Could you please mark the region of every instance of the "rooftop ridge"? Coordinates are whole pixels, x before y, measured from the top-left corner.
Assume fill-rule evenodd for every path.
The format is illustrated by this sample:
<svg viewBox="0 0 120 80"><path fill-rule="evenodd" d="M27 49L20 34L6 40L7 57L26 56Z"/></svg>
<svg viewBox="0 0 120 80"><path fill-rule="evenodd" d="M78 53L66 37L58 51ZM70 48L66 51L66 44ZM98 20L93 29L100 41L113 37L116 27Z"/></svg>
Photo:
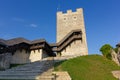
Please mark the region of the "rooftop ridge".
<svg viewBox="0 0 120 80"><path fill-rule="evenodd" d="M0 43L2 44L2 43L7 45L8 46L12 46L13 45L22 43L33 44L44 42L46 42L46 40L45 39L41 39L29 40L25 38L21 37L16 37L18 38L8 39L9 40L0 39Z"/></svg>

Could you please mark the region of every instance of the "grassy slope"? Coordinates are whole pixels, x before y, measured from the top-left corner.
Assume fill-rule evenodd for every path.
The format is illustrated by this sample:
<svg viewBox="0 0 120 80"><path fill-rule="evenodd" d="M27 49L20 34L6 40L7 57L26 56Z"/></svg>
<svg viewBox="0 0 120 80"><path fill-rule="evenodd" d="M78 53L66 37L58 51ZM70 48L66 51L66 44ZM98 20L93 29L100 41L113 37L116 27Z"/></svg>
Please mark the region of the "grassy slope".
<svg viewBox="0 0 120 80"><path fill-rule="evenodd" d="M87 56L83 56L68 60L69 61L65 61L60 63L56 63L55 66L55 70L62 71L62 70L64 71L68 71L70 75L72 78L72 80L119 80L115 78L112 76L112 75L111 71L115 70L119 70L120 68L120 67L119 67L112 61L108 60L105 58L99 55L91 55Z"/></svg>

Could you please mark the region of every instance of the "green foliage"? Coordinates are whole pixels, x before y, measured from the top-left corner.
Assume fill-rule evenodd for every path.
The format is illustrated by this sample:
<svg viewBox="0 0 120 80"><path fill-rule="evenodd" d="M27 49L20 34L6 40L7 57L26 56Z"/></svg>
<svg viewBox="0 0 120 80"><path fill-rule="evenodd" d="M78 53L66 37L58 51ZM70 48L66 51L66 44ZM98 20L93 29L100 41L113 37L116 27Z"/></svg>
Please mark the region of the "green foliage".
<svg viewBox="0 0 120 80"><path fill-rule="evenodd" d="M107 44L103 45L100 49L101 53L102 51L103 57L104 55L107 59L111 59L112 58L111 53L111 49L113 49L113 48L110 44Z"/></svg>
<svg viewBox="0 0 120 80"><path fill-rule="evenodd" d="M55 70L60 71L68 71L68 72L70 75L72 79L73 80L119 80L115 78L114 78L111 72L112 71L116 70L120 70L120 67L116 65L113 61L107 59L102 56L98 55L89 55L87 56L83 56L72 59L58 63L55 64Z"/></svg>

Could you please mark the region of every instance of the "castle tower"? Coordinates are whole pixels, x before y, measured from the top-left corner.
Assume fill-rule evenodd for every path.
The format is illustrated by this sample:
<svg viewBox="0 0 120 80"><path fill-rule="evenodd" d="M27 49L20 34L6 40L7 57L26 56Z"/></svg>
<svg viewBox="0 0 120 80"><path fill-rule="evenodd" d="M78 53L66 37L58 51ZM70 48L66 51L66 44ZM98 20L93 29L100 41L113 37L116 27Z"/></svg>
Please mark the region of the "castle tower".
<svg viewBox="0 0 120 80"><path fill-rule="evenodd" d="M65 36L73 30L81 30L82 32L82 40L73 41L70 45L70 46L68 45L65 50L61 51L61 54L65 56L66 55L75 55L73 54L87 55L88 53L87 45L86 36L84 21L83 13L83 9L81 8L80 8L75 11L77 12L72 12L72 10L67 10L67 13L57 12L57 37L56 35L57 40L56 38L57 43L61 41Z"/></svg>

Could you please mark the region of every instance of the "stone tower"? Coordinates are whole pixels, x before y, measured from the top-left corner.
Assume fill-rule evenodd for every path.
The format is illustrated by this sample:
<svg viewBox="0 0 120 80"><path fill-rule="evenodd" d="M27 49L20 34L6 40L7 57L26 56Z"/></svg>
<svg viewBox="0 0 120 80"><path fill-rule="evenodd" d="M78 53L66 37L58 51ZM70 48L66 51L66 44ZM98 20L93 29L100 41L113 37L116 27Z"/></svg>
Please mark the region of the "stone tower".
<svg viewBox="0 0 120 80"><path fill-rule="evenodd" d="M88 51L86 37L85 27L84 23L83 10L84 9L80 8L75 11L77 12L72 12L72 10L67 10L67 13L57 12L57 34L56 39L57 37L57 43L59 43L64 37L65 39L65 36L73 30L81 30L82 33L81 37L82 35L82 39L80 40L76 40L74 41L69 45L64 49L66 50L62 50L61 53L63 56L70 55L87 55L88 53Z"/></svg>

